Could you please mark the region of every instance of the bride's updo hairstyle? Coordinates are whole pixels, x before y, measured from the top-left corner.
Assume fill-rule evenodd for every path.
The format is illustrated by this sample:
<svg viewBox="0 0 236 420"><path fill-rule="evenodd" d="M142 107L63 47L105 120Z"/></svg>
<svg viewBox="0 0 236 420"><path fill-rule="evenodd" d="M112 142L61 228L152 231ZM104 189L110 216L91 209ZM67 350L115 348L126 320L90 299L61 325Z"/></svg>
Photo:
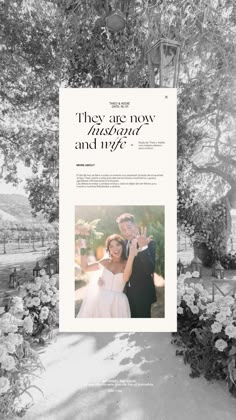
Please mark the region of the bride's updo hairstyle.
<svg viewBox="0 0 236 420"><path fill-rule="evenodd" d="M111 242L114 241L115 241L121 245L122 245L122 251L121 258L122 260L126 260L126 246L125 242L121 236L117 234L113 234L108 237L107 238L105 244L106 250L110 255L110 250L109 250Z"/></svg>

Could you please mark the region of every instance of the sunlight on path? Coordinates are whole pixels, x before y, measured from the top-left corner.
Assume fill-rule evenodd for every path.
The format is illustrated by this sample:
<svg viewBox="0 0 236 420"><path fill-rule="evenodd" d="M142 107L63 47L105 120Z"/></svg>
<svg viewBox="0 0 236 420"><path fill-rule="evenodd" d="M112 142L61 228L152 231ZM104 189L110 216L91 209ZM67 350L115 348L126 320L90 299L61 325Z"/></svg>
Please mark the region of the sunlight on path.
<svg viewBox="0 0 236 420"><path fill-rule="evenodd" d="M102 333L88 334L60 334L56 343L50 345L41 355L46 371L36 383L44 392L44 397L35 392L35 406L31 408L24 418L26 420L106 420L179 420L223 420L234 420L236 411L236 400L231 397L224 384L218 382L210 383L203 378L193 379L189 377L189 367L184 365L182 359L175 356L175 348L170 342L170 334L152 333Z"/></svg>

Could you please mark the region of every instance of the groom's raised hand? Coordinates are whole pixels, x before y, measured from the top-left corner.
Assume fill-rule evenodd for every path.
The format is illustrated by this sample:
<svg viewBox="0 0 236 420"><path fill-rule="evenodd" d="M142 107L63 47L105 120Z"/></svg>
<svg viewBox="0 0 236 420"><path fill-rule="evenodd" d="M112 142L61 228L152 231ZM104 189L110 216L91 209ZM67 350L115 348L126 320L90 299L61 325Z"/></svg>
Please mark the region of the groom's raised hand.
<svg viewBox="0 0 236 420"><path fill-rule="evenodd" d="M140 227L140 229L137 236L137 243L139 248L141 248L148 245L149 243L153 238L153 236L151 235L147 237L147 228L145 227Z"/></svg>

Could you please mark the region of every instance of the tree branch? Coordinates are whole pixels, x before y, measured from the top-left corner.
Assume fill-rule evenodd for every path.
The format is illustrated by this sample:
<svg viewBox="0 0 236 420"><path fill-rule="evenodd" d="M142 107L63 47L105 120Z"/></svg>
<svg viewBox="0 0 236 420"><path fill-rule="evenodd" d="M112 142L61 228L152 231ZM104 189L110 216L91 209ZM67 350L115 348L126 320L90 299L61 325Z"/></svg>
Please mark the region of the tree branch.
<svg viewBox="0 0 236 420"><path fill-rule="evenodd" d="M217 167L210 165L209 165L205 167L198 167L196 164L192 163L192 166L195 171L199 173L213 173L217 175L223 179L228 182L229 185L233 188L235 188L235 179L229 175L227 175L224 171Z"/></svg>
<svg viewBox="0 0 236 420"><path fill-rule="evenodd" d="M218 160L227 164L231 164L231 165L236 167L236 161L230 156L225 156L221 153L219 149L221 133L222 133L220 128L219 113L217 113L216 122L216 126L217 134L215 142L215 154Z"/></svg>

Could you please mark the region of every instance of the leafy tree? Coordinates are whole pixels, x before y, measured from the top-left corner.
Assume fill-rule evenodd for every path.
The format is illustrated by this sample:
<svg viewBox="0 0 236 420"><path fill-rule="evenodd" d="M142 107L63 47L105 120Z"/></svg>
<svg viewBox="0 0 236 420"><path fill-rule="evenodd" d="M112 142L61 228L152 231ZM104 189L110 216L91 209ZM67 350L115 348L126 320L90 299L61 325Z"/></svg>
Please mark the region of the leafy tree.
<svg viewBox="0 0 236 420"><path fill-rule="evenodd" d="M209 189L211 181L227 197L230 206L235 207L235 128L234 124L235 110L235 84L233 80L235 72L235 38L236 8L234 0L182 0L177 3L173 0L96 1L64 0L38 2L34 0L1 1L3 36L0 88L1 106L0 148L4 157L2 175L7 182L18 183L17 163L22 160L32 168L33 176L28 181L28 191L31 204L35 212L42 211L50 221L58 219L58 192L53 180L57 174L58 148L58 86L85 87L148 87L149 83L146 53L149 47L161 37L178 40L181 44L181 62L179 82L178 149L179 191L189 190L193 180ZM117 8L121 8L127 22L124 30L117 33L110 32L106 25L106 17ZM205 196L204 192L196 188L194 198ZM50 162L53 155L57 166L52 171Z"/></svg>
<svg viewBox="0 0 236 420"><path fill-rule="evenodd" d="M48 176L47 184L53 190L52 195L57 198L58 192L50 181L51 169L50 164L53 157L56 164L55 177L58 164L58 89L62 78L61 75L63 59L61 56L62 50L59 46L60 42L58 28L61 24L56 4L50 1L40 2L31 2L35 6L30 9L26 7L30 2L24 1L7 1L0 3L3 20L2 24L3 32L3 38L0 83L1 81L0 94L2 101L0 108L1 116L0 139L0 148L4 157L1 174L5 181L15 184L19 182L17 171L17 163L22 160L26 166L31 166L33 175L28 184L29 194L34 195L34 183L38 184L40 179L42 191L45 187L45 181L41 178L43 170ZM47 208L45 213L49 218L54 217L47 213Z"/></svg>

